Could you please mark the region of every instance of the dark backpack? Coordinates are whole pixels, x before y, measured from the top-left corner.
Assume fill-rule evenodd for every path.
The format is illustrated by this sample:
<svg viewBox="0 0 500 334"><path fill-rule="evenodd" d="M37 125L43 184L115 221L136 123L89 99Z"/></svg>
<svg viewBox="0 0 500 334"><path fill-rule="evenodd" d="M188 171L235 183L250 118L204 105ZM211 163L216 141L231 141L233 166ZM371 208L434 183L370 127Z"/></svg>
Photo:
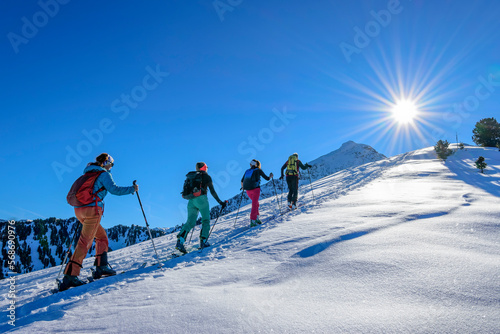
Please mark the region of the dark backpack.
<svg viewBox="0 0 500 334"><path fill-rule="evenodd" d="M189 200L202 195L202 186L203 174L197 171L193 171L186 174L186 179L184 183L183 190L181 193L183 198Z"/></svg>
<svg viewBox="0 0 500 334"><path fill-rule="evenodd" d="M258 188L260 185L260 178L257 180L256 181L253 177L254 173L257 169L258 168L252 168L254 169L249 169L245 172L243 182L243 189L246 190L252 190Z"/></svg>
<svg viewBox="0 0 500 334"><path fill-rule="evenodd" d="M73 184L67 196L67 202L71 205L75 207L79 207L87 205L93 202L97 203L99 199L97 195L100 191L104 190L104 186L94 193L93 190L96 179L105 171L92 171L84 174L77 179Z"/></svg>

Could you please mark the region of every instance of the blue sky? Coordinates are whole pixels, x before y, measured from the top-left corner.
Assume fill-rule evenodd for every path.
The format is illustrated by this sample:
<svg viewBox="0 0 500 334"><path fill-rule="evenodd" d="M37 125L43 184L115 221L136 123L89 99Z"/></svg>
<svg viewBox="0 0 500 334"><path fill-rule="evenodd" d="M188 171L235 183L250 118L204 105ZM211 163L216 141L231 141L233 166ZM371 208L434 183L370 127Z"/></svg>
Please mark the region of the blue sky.
<svg viewBox="0 0 500 334"><path fill-rule="evenodd" d="M458 140L470 143L474 124L484 117L498 117L500 97L500 24L497 17L500 3L493 1L287 1L222 0L218 1L95 1L44 0L0 3L2 46L0 50L3 110L0 117L3 187L0 197L0 219L67 218L73 216L73 209L64 201L67 192L86 164L103 151L115 157L114 178L118 185L130 185L136 178L150 226L168 227L183 223L186 203L180 196L184 176L198 160L207 162L221 200L239 192L239 179L253 156L261 160L264 172L279 174L279 169L290 153L297 152L305 163L338 148L348 139L369 145L389 156L432 145L439 139ZM119 197L108 195L103 226L145 224L135 196ZM400 99L413 100L420 112L411 124L399 124L391 117L390 110Z"/></svg>

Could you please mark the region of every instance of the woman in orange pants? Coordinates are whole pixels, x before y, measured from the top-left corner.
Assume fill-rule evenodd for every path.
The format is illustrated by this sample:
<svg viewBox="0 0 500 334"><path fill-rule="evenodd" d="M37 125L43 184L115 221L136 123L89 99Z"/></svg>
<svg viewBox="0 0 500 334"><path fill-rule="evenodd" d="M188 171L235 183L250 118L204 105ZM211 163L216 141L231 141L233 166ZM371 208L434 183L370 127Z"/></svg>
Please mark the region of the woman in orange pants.
<svg viewBox="0 0 500 334"><path fill-rule="evenodd" d="M133 194L138 190L138 186L134 185L129 187L120 187L115 184L110 171L114 164L113 158L108 153L103 153L96 158L96 162L88 164L83 173L99 173L93 186L92 193L95 194L95 201L85 206L75 207L75 214L82 226L79 240L73 255L65 268L63 281L60 286L61 291L73 286L78 286L84 284L78 277L84 259L91 246L94 239L96 240L96 259L94 264L96 265L95 277L100 277L104 275L113 275L117 273L108 266L107 254L108 248L108 238L105 230L100 224L104 208L103 200L109 190L110 194L119 195Z"/></svg>

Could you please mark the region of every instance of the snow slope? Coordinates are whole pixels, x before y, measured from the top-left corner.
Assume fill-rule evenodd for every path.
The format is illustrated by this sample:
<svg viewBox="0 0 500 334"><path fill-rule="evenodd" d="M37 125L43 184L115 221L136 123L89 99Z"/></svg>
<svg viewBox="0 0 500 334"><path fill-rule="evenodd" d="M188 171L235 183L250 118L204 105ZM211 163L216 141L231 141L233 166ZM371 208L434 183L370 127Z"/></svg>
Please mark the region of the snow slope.
<svg viewBox="0 0 500 334"><path fill-rule="evenodd" d="M116 269L131 271L54 295L49 293L59 268L52 268L17 276L16 328L9 325L5 319L0 325L0 331L27 333L140 333L423 333L500 333L500 151L469 146L466 151L460 151L443 163L437 160L431 147L341 171L314 182L314 201L309 184L300 189L300 208L271 220L277 209L276 197L261 202L261 214L267 221L259 227L247 229L249 206L242 208L235 226L235 212L220 218L211 237L214 247L165 262L163 271L154 266L134 270L145 260L155 262L152 244L148 241L113 252L110 260ZM175 243L175 234L154 239L161 258L168 258ZM489 166L481 175L472 163L482 154ZM0 309L7 310L9 298L2 292ZM8 290L8 281L0 281L3 292ZM86 259L83 268L89 268L93 259ZM197 226L193 240L197 239L199 231Z"/></svg>
<svg viewBox="0 0 500 334"><path fill-rule="evenodd" d="M345 169L353 168L367 163L376 161L387 158L383 154L379 153L374 149L368 145L356 143L352 141L346 142L338 149L309 162L312 168L305 171L301 170L301 176L299 180L299 185L303 185L308 184L312 181L319 179ZM260 198L263 199L274 197L277 192L289 191L285 180L279 181L280 170L275 170L274 173L276 180L272 180L266 183L265 179L261 179L261 191ZM243 206L252 202L246 194L239 193L228 200L228 205L224 212L229 212L237 210L240 205L240 201ZM216 218L220 211L220 206L218 205L211 209L211 217ZM263 169L268 176L271 172L264 165ZM288 156L282 162L286 163ZM304 165L307 161L302 161Z"/></svg>

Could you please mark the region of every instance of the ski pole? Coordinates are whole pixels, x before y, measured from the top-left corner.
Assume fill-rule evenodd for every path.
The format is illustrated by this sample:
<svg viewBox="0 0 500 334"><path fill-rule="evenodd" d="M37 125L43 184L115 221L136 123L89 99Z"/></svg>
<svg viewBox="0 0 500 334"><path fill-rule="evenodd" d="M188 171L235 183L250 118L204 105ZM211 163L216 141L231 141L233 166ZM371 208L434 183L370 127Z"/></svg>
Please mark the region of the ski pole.
<svg viewBox="0 0 500 334"><path fill-rule="evenodd" d="M315 200L312 184L311 171L309 171L308 175L309 173L309 175L311 190L312 195L313 199L314 202Z"/></svg>
<svg viewBox="0 0 500 334"><path fill-rule="evenodd" d="M281 209L281 205L277 194L276 187L274 182L274 178L273 177L272 181L275 192L276 198L277 198L277 202L280 214L281 216L282 212Z"/></svg>
<svg viewBox="0 0 500 334"><path fill-rule="evenodd" d="M157 258L158 264L162 270L161 265L157 251L155 246L151 232L146 217L139 194L138 190L136 191L138 200L144 217L147 229L149 233L152 243ZM132 185L136 185L136 180L134 180Z"/></svg>
<svg viewBox="0 0 500 334"><path fill-rule="evenodd" d="M212 227L209 232L209 235L208 235L206 240L207 242L214 228L217 223L218 220L221 215L223 210L224 210L225 207L221 206L221 209L218 214L213 226ZM228 203L228 201L225 202Z"/></svg>
<svg viewBox="0 0 500 334"><path fill-rule="evenodd" d="M286 195L285 194L284 184L284 180L282 177L281 181L282 179L282 192L281 201L283 204Z"/></svg>
<svg viewBox="0 0 500 334"><path fill-rule="evenodd" d="M245 190L243 189L241 194L239 203L237 212L234 224L233 228L234 226L235 228L237 219L239 212L239 211L241 204L244 193Z"/></svg>
<svg viewBox="0 0 500 334"><path fill-rule="evenodd" d="M63 268L66 263L66 259L67 260L75 239L76 235L79 235L81 231L82 226L83 226L82 224L78 222L79 226L77 226L77 227L74 234L70 244L69 247L68 251L67 251L64 259L61 266L60 270L56 279L56 280L59 284L59 278Z"/></svg>
<svg viewBox="0 0 500 334"><path fill-rule="evenodd" d="M194 227L193 227L189 241L189 244L191 242L194 232L194 228L195 230L196 224L196 222Z"/></svg>

